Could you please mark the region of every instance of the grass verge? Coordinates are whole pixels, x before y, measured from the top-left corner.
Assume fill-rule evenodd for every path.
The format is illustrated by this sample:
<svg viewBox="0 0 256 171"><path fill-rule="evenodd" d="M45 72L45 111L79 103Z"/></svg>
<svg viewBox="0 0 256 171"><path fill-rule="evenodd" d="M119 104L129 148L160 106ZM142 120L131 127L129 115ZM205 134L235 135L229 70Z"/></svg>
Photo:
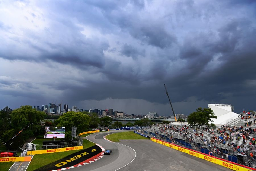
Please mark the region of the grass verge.
<svg viewBox="0 0 256 171"><path fill-rule="evenodd" d="M132 131L127 131L129 132L124 132L114 133L106 136L106 138L110 140L111 141L115 142L119 142L119 140L124 139L148 139L148 138L141 136L137 134Z"/></svg>
<svg viewBox="0 0 256 171"><path fill-rule="evenodd" d="M8 171L11 166L12 166L13 162L0 162L0 170L3 171Z"/></svg>
<svg viewBox="0 0 256 171"><path fill-rule="evenodd" d="M53 162L61 159L65 157L78 151L80 150L71 150L73 151L61 152L57 153L43 154L39 154L34 156L31 163L30 164L27 170L28 171L32 171L37 169L41 167L49 164ZM83 145L84 149L95 145L95 144L85 139L83 141Z"/></svg>
<svg viewBox="0 0 256 171"><path fill-rule="evenodd" d="M11 166L12 166L13 162L0 162L0 170L3 171L8 171ZM3 145L2 144L0 140L0 152L6 151L6 147Z"/></svg>

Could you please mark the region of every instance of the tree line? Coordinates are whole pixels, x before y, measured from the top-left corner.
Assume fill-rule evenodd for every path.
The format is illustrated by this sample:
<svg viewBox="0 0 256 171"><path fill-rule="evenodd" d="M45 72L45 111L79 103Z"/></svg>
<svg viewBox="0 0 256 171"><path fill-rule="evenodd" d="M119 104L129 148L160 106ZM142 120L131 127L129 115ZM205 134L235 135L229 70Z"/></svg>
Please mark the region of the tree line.
<svg viewBox="0 0 256 171"><path fill-rule="evenodd" d="M87 131L98 128L98 129L115 128L120 128L124 126L132 126L136 125L141 126L147 126L152 124L151 120L145 119L139 120L134 123L129 122L124 125L120 122L116 122L112 123L112 118L107 116L103 117L99 117L97 113L79 112L74 112L70 111L58 117L56 116L52 117L48 115L41 111L38 111L31 106L27 105L14 110L10 109L8 106L4 108L0 111L0 138L1 146L5 146L9 150L18 150L28 139L36 137L43 137L45 130L45 126L65 127L65 137L66 141L71 141L71 135L72 127L77 127L77 135L81 132Z"/></svg>
<svg viewBox="0 0 256 171"><path fill-rule="evenodd" d="M140 120L136 120L134 124L130 122L123 124L117 121L113 123L112 118L107 116L103 117L99 117L97 113L79 112L72 112L72 111L65 113L57 118L53 120L47 119L50 116L41 111L38 111L30 106L26 105L14 110L10 109L8 106L0 111L0 141L7 149L12 150L16 150L20 147L30 138L39 136L43 137L45 130L45 126L65 127L66 141L71 141L71 131L73 126L77 127L77 135L81 132L88 131L93 129L120 128L127 125L129 127L134 126L150 126L154 123L152 121L146 118ZM187 120L190 125L208 125L212 118L216 118L216 117L211 109L206 109L198 108L197 110L189 115Z"/></svg>

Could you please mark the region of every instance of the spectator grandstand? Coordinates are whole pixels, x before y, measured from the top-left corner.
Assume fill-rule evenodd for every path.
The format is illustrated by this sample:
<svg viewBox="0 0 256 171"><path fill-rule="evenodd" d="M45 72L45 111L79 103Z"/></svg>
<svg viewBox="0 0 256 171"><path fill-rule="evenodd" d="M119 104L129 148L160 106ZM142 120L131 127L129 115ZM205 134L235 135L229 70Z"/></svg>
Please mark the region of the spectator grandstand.
<svg viewBox="0 0 256 171"><path fill-rule="evenodd" d="M233 162L251 167L256 168L256 123L255 125L256 118L254 114L248 113L243 113L238 116L234 122L229 122L214 129L207 126L196 126L182 125L164 124L160 124L154 125L150 127L144 127L140 130L137 131L147 136L152 137L189 148L195 150L211 155L228 160Z"/></svg>

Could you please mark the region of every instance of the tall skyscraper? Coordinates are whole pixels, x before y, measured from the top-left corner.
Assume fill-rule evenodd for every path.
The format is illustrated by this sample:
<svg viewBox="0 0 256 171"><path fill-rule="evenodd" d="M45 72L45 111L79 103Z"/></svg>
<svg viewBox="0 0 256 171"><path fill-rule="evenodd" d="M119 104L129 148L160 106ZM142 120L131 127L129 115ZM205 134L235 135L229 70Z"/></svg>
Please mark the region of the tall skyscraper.
<svg viewBox="0 0 256 171"><path fill-rule="evenodd" d="M109 109L108 111L110 116L113 116L114 115L113 110L114 109Z"/></svg>
<svg viewBox="0 0 256 171"><path fill-rule="evenodd" d="M66 104L64 104L64 111L67 112L68 112L68 105Z"/></svg>

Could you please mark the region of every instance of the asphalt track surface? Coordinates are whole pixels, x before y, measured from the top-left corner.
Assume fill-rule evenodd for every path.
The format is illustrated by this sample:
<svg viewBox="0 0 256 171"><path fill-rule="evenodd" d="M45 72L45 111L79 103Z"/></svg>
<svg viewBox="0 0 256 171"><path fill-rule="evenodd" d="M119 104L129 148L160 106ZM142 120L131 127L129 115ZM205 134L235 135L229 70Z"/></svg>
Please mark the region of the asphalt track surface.
<svg viewBox="0 0 256 171"><path fill-rule="evenodd" d="M157 143L155 143L149 140L121 140L120 144L121 143L129 146L135 149L137 155L135 160L129 165L119 170L122 171L153 171L230 171L230 169L225 168L215 164L178 151Z"/></svg>
<svg viewBox="0 0 256 171"><path fill-rule="evenodd" d="M73 169L71 170L78 171L114 171L119 169L123 167L127 164L134 160L135 156L135 151L131 148L121 144L108 141L102 138L106 135L110 133L108 132L106 133L100 133L92 134L86 137L87 139L92 141L100 145L104 148L107 149L111 149L112 151L111 155L105 155L102 159L98 160L95 162L82 166Z"/></svg>
<svg viewBox="0 0 256 171"><path fill-rule="evenodd" d="M149 140L123 140L119 143L115 143L104 140L102 137L110 133L99 133L90 135L86 138L102 146L106 149L112 149L112 155L106 155L101 159L93 163L73 169L79 171L89 170L92 171L113 171L117 170L124 171L230 171L230 169L225 168L207 161L203 160L175 150L159 144L153 142ZM133 150L133 148L136 152L136 155Z"/></svg>

